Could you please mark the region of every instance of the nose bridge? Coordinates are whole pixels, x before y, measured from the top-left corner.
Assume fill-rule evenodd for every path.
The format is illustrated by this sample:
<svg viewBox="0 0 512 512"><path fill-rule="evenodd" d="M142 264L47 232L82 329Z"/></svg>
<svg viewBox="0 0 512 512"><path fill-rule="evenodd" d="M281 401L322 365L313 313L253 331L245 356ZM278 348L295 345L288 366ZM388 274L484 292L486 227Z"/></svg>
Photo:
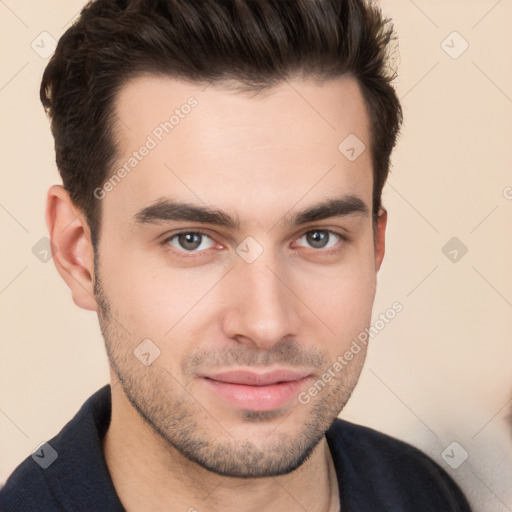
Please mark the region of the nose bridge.
<svg viewBox="0 0 512 512"><path fill-rule="evenodd" d="M236 303L231 302L227 316L226 330L231 337L237 336L249 339L256 345L262 348L267 347L282 340L285 336L296 335L298 327L297 301L294 295L285 285L286 277L275 256L269 251L265 251L252 262L247 262L242 258L237 262L232 277L237 291L234 295Z"/></svg>
<svg viewBox="0 0 512 512"><path fill-rule="evenodd" d="M278 314L279 310L286 298L285 288L283 282L283 278L279 276L279 269L270 262L263 260L249 265L243 270L247 277L246 283L248 287L247 291L253 305L259 307L261 312L272 313Z"/></svg>

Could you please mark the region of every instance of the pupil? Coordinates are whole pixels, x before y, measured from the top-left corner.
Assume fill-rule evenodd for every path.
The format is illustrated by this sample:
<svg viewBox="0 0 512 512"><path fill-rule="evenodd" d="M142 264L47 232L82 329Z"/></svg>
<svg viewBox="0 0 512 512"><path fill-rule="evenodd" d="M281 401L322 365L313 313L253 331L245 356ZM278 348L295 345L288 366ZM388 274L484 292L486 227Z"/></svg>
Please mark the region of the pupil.
<svg viewBox="0 0 512 512"><path fill-rule="evenodd" d="M315 231L308 234L308 241L312 246L317 248L321 248L325 246L327 241L328 235L326 232L322 231Z"/></svg>
<svg viewBox="0 0 512 512"><path fill-rule="evenodd" d="M200 246L201 240L201 235L196 233L187 233L179 236L180 245L184 248L190 250L195 249Z"/></svg>

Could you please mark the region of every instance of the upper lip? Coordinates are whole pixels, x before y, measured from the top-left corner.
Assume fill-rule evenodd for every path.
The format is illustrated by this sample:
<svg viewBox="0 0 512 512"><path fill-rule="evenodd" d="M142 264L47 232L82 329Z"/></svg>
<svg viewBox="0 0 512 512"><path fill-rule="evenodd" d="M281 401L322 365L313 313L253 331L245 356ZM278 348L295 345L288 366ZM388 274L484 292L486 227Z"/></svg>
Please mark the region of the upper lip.
<svg viewBox="0 0 512 512"><path fill-rule="evenodd" d="M311 373L307 371L303 371L282 369L277 369L272 371L259 373L251 371L234 370L204 375L204 377L213 380L226 383L259 386L263 386L275 384L283 382L291 382L300 380L310 375Z"/></svg>

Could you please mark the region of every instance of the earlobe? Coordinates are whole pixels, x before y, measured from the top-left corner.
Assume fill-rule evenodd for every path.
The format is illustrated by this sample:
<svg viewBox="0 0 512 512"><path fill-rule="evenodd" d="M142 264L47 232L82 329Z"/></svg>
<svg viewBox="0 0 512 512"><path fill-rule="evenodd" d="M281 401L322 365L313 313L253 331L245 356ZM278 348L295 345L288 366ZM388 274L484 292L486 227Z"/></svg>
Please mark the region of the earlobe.
<svg viewBox="0 0 512 512"><path fill-rule="evenodd" d="M377 222L375 237L375 266L377 273L381 266L384 257L385 251L385 237L387 221L387 213L386 209L382 207L379 211L378 215Z"/></svg>
<svg viewBox="0 0 512 512"><path fill-rule="evenodd" d="M46 221L51 241L54 247L53 260L59 273L71 290L73 301L81 308L97 312L97 305L94 295L94 254L88 225L84 215L73 203L67 191L60 185L54 185L48 190L46 210Z"/></svg>

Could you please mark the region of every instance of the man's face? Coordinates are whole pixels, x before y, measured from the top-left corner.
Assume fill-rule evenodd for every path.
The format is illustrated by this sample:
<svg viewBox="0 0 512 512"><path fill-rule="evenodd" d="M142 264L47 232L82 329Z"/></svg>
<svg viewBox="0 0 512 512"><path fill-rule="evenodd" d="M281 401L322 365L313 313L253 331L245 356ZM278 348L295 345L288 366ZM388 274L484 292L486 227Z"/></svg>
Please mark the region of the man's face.
<svg viewBox="0 0 512 512"><path fill-rule="evenodd" d="M358 379L366 352L364 348L340 371L332 371L333 363L348 350L356 336L370 324L377 272L384 249L375 250L371 212L372 176L367 115L358 85L346 78L319 84L308 80L283 83L262 97L251 97L212 85L206 87L162 77L141 77L126 84L116 102L119 169L138 151L129 173L111 187L102 200L102 219L95 290L99 316L111 363L132 406L172 448L211 471L226 475L258 477L288 473L300 465L312 451L348 399ZM353 133L368 147L354 162L337 149L341 142ZM331 378L318 393L307 391L331 368ZM167 133L162 127L177 108L179 120ZM378 224L377 246L383 247L384 216ZM326 215L311 209L319 205L332 207ZM199 217L194 207L218 214ZM183 107L191 96L198 102L191 108Z"/></svg>

